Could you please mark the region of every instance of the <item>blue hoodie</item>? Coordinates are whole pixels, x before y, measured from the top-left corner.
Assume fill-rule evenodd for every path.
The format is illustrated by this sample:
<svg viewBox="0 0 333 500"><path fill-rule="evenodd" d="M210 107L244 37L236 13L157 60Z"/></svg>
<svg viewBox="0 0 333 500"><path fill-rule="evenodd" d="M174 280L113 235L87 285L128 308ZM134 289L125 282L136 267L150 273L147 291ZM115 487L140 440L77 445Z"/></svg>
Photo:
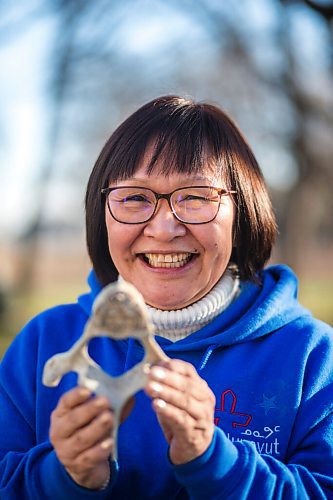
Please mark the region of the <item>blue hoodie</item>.
<svg viewBox="0 0 333 500"><path fill-rule="evenodd" d="M113 463L112 480L106 491L93 491L80 487L73 482L58 459L49 440L50 415L62 394L76 385L76 375L67 373L57 388L44 387L41 380L44 364L51 355L69 349L82 332L100 287L93 273L89 277L91 292L79 298L78 303L59 306L42 313L29 323L11 345L0 366L0 499L7 499L159 499L260 499L333 498L333 335L330 326L314 319L296 300L297 280L288 267L275 266L264 271L262 287L249 283L243 284L240 296L218 317L208 325L184 339L174 343L159 337L158 341L168 356L191 362L213 390L216 398L215 431L211 445L203 455L184 465L175 466L168 460L168 447L148 398L141 390L137 395L133 411L120 428L118 464ZM89 346L90 354L110 375L119 375L142 359L143 347L133 339L115 341L105 337L92 339Z"/></svg>

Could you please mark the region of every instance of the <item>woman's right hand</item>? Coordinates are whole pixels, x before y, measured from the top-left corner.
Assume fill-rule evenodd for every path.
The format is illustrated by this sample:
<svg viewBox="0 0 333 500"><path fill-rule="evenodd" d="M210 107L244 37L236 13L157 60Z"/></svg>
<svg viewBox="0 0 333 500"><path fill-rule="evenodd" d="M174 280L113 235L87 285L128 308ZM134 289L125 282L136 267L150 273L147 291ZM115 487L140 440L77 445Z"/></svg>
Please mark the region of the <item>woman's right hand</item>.
<svg viewBox="0 0 333 500"><path fill-rule="evenodd" d="M107 397L92 397L90 390L80 387L76 387L62 396L51 416L50 439L58 458L74 481L81 486L91 489L100 489L107 481L110 476L109 457L113 449L114 444L111 435L113 427L113 415Z"/></svg>

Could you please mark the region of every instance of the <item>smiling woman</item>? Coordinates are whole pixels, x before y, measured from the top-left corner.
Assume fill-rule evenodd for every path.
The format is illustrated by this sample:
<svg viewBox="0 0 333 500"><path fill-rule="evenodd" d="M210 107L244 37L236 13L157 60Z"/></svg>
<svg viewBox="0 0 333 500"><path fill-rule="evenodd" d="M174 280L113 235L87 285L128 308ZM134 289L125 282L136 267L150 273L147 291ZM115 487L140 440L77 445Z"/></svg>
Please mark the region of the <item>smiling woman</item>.
<svg viewBox="0 0 333 500"><path fill-rule="evenodd" d="M312 317L297 301L297 279L290 269L282 265L265 268L276 234L276 223L262 173L251 150L238 128L222 110L208 103L199 103L176 96L164 96L145 104L118 127L106 143L92 171L86 193L87 246L93 267L88 279L91 290L74 304L61 306L42 313L25 327L6 354L0 369L0 498L148 498L152 499L223 498L327 498L333 496L332 329ZM111 438L115 426L113 401L77 387L73 374L66 375L56 390L42 386L41 375L46 361L56 353L65 351L78 339L92 315L96 298L106 285L117 280L130 282L143 295L158 343L167 356L165 361L147 367L147 384L127 405L118 440L118 460L112 459L115 444ZM106 372L121 375L142 360L143 351L134 339L120 340L98 337L91 342L88 353Z"/></svg>

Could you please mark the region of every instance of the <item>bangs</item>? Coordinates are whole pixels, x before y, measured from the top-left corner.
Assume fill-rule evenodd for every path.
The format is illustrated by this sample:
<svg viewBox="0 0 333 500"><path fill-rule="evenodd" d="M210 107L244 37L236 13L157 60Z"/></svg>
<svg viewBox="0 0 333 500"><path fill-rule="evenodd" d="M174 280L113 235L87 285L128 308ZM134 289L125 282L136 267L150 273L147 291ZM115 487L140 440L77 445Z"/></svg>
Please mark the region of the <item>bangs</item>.
<svg viewBox="0 0 333 500"><path fill-rule="evenodd" d="M110 155L106 173L105 183L110 183L131 178L145 161L147 174L158 173L165 176L175 173L194 175L205 172L211 172L216 176L222 175L223 168L228 162L229 153L223 140L223 130L212 116L199 106L191 106L184 100L186 107L178 106L170 112L170 103L166 110L162 108L158 111L147 110L146 116L141 116L141 120L135 120L136 116L129 117L131 121L120 126L113 136L116 146ZM148 161L144 158L149 154Z"/></svg>
<svg viewBox="0 0 333 500"><path fill-rule="evenodd" d="M181 117L183 120L177 120L173 117L161 124L160 128L151 139L151 149L152 155L147 167L147 174L150 175L157 170L161 174L165 176L176 173L190 174L192 175L203 171L206 162L207 140L203 132L203 128L198 113L191 113L196 116Z"/></svg>

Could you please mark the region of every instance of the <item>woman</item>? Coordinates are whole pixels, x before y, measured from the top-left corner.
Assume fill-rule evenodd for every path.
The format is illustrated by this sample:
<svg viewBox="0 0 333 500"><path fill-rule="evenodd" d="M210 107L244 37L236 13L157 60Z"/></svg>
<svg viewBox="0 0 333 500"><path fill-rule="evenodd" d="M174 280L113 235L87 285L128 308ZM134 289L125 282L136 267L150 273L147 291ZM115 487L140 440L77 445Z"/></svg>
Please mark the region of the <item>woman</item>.
<svg viewBox="0 0 333 500"><path fill-rule="evenodd" d="M55 307L32 320L13 343L2 363L0 376L1 434L0 498L152 498L156 499L191 498L333 498L332 328L318 321L296 301L297 281L288 267L276 266L263 270L276 235L275 219L260 169L251 150L230 118L214 105L196 103L176 96L164 96L146 104L120 125L103 148L90 177L86 198L87 247L94 268L88 279L92 291L78 299L78 304ZM42 386L42 370L49 356L68 349L80 337L100 289L120 277L135 285L145 299L156 329L156 339L171 360L151 367L146 388L137 394L134 405L129 404L119 431L118 462L109 460L114 444L109 437L113 427L112 403L77 386L73 374L66 375L56 389ZM132 339L117 342L106 338L92 339L89 350L96 361L113 376L125 372L142 359L142 347Z"/></svg>

